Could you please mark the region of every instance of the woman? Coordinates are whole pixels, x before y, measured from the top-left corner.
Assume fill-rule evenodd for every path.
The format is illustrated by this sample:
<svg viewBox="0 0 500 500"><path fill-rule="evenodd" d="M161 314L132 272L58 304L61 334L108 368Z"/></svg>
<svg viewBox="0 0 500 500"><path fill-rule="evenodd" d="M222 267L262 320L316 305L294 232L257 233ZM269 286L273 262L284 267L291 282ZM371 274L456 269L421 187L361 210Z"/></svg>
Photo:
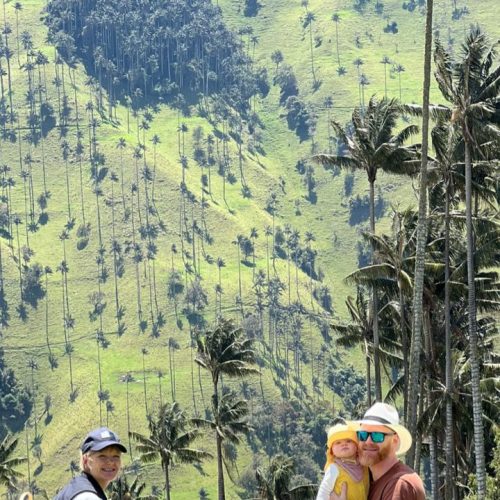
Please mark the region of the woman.
<svg viewBox="0 0 500 500"><path fill-rule="evenodd" d="M103 427L92 431L88 434L81 446L81 457L80 466L82 470L82 474L72 479L56 496L54 500L107 500L105 493L107 486L116 478L120 471L121 465L121 454L128 451L120 442L118 436L106 427Z"/></svg>

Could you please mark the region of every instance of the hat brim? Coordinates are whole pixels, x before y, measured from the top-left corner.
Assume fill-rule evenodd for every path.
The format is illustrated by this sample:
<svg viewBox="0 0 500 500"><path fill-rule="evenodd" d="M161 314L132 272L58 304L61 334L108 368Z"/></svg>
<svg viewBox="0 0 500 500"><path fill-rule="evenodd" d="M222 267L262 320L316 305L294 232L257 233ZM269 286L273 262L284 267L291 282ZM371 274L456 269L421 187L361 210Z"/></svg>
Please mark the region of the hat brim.
<svg viewBox="0 0 500 500"><path fill-rule="evenodd" d="M118 442L110 440L111 441L104 441L97 443L93 444L95 445L90 447L85 451L85 453L91 451L100 451L108 447L114 446L121 450L123 453L127 453L127 450L125 446Z"/></svg>
<svg viewBox="0 0 500 500"><path fill-rule="evenodd" d="M382 424L380 421L370 420L370 418L366 418L355 422L360 425L371 425L378 426L382 425L389 428L395 432L398 436L400 442L398 450L396 452L397 455L400 456L404 455L411 448L412 444L412 437L410 433L404 426L400 425L385 423Z"/></svg>

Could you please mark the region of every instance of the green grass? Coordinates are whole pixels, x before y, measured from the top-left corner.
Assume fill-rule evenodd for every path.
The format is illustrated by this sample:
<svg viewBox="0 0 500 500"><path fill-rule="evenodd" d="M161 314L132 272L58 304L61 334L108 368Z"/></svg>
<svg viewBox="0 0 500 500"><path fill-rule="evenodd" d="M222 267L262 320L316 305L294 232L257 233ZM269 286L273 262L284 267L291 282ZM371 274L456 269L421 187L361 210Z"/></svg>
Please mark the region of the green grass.
<svg viewBox="0 0 500 500"><path fill-rule="evenodd" d="M30 383L27 361L33 357L39 365L36 375L38 413L43 407L43 397L49 393L53 399L52 421L46 425L43 416L37 426L42 436L43 470L36 480L50 495L69 478L68 461L77 458L78 445L85 432L99 423L98 386L95 334L99 322L89 322L89 294L98 290L95 257L97 249L96 205L89 178L88 162L84 170L85 216L93 225L88 247L81 251L76 250L76 228L80 224L78 163L70 163L70 193L76 224L66 245L68 255L70 306L77 325L70 335L75 350L72 360L78 397L74 403L69 403L68 357L63 354L64 342L61 314L61 276L56 270L63 258L63 244L58 240L67 219L64 165L60 158L60 139L55 129L43 143L50 190L49 223L28 236L35 253L31 260L52 268L48 290L48 333L60 366L52 372L47 361L44 300L30 312L26 324L16 318L15 306L19 303L18 276L14 259L17 255L17 241L13 253L2 239L3 268L12 323L1 335L8 363L25 383ZM269 55L279 48L298 77L301 97L318 112L316 140L318 152L327 149L327 115L322 105L327 96L334 98L333 118L346 123L353 107L359 103L356 69L352 63L359 56L365 61L362 70L370 80L364 96L384 94L383 55L406 66L402 78L402 99L419 102L421 98L422 47L424 19L420 13L403 11L399 0L386 1L383 16L376 15L371 4L363 15L352 10L352 1L310 1L308 9L314 13L313 36L322 36L321 45L313 49L317 78L323 82L318 90L313 92L310 59L309 32L301 26L304 10L299 0L273 0L265 3L256 18L244 18L238 11L240 0L219 0L226 20L234 30L249 24L260 39L255 48L256 64L267 66L271 79L275 71ZM213 197L206 212L208 228L215 240L205 251L214 258L222 257L227 265L222 269L223 309L228 314L236 314L235 296L238 289L237 249L232 243L236 234L249 235L251 227L258 227L257 268L266 269L265 227L273 222L264 207L271 190L278 193L277 225L291 224L303 237L306 231L314 232L319 265L332 292L335 314L345 318L344 300L353 291L342 279L357 266L356 244L359 238L358 228L348 226L349 212L343 194L343 175L334 177L316 165L318 203L312 206L305 198L306 192L295 166L299 159L311 156L311 141L301 142L287 127L276 86L265 99L257 101L257 110L265 126L262 132L265 155L244 153L244 173L253 195L249 200L241 196L237 158L232 168L239 182L226 186L227 207L223 199L221 177L212 170ZM125 383L120 378L129 371L136 380L129 384L133 430L146 433L143 398L142 347L147 347L147 383L150 405L158 404L158 369L165 373L162 385L164 398L170 399L167 339L174 336L182 348L176 354L177 395L182 406L191 410L191 355L187 320L182 330L176 329L173 305L166 300L165 281L171 266L171 245L175 243L179 251L179 184L182 173L178 159L177 112L162 106L146 134L148 163L152 164L151 136L158 133L156 205L167 230L159 237L156 267L160 307L168 321L159 339L150 338L150 328L142 335L137 328L135 270L128 256L125 275L119 282L120 301L128 307L125 319L128 329L121 339L116 336L110 229L112 212L105 202L112 202L110 181L104 182L100 205L110 278L101 287L107 302L102 328L112 345L101 352L103 388L109 390L115 409L108 424L125 439L126 435ZM122 136L128 142L123 154L126 166L125 179L128 188L135 177L132 154L136 143L135 121L131 116L131 130L127 133L125 108L118 108L116 123L104 120L98 131L100 149L105 153L109 169L120 174L120 155L115 145ZM173 474L173 498L194 499L202 486L215 498L216 488L215 460L204 464L208 476L200 476L190 467L178 466ZM40 21L41 0L23 1L19 29L31 31L35 47L53 59L54 49L46 44L46 29ZM212 131L207 121L194 115L180 118L188 127L186 150L190 159L185 178L190 190L201 200L200 169L191 158L193 128L202 126L206 134ZM410 180L381 175L378 184L386 186L386 200L397 207L417 204ZM12 192L15 210L24 217L24 200L18 162L18 144L0 143L1 162L10 165L17 184ZM451 22L450 1L436 7L436 27L447 40L449 26L457 48L463 36L464 22ZM478 20L492 37L499 34L492 15L493 0L472 6L464 24ZM202 261L203 286L208 293L207 321L214 319L214 287L218 280L217 267ZM25 74L17 68L17 53L12 57L14 100L24 118ZM32 153L35 195L42 191L41 150L22 142L22 155ZM84 70L79 65L75 75L81 117L89 97ZM124 224L121 203L115 203L118 240L131 240L130 223ZM344 77L337 76L335 26L330 17L335 12L339 13L340 62L348 69ZM309 305L308 277L299 270L300 282L297 292L292 268L292 300L298 295ZM252 269L241 265L245 307L252 287ZM279 397L268 370L264 374L266 397ZM251 461L251 451L241 445L238 466L241 472ZM11 49L15 50L15 17L12 3L6 5L8 20L12 25ZM355 176L355 193L367 194L367 183L362 173ZM156 466L147 472L148 483L162 484L161 470ZM399 34L384 34L385 18L398 21ZM148 314L149 294L141 265L143 309ZM345 360L364 368L358 349L345 354ZM398 78L388 78L388 96L399 96ZM322 341L316 331L304 342L319 350ZM287 263L279 260L275 263L282 279L286 279ZM203 389L206 402L210 393L209 378L203 375ZM195 367L195 396L200 409L201 396ZM55 88L51 82L47 87L51 101L56 102ZM53 61L46 68L49 83L54 77ZM378 221L379 231L389 229L389 219ZM21 245L25 244L25 223L19 226ZM75 143L73 127L67 136L72 149ZM295 215L294 200L300 200L301 215ZM199 442L214 452L211 438ZM236 489L228 483L228 498L234 498ZM286 182L284 194L278 186L280 175ZM174 266L181 268L180 254L174 255ZM114 188L117 201L121 196L119 182ZM230 142L231 154L236 158L236 143ZM354 47L355 37L360 36L362 48ZM303 369L309 384L310 366ZM440 99L434 87L433 100ZM38 465L32 457L32 470ZM250 381L257 388L258 379ZM28 428L30 440L34 429Z"/></svg>

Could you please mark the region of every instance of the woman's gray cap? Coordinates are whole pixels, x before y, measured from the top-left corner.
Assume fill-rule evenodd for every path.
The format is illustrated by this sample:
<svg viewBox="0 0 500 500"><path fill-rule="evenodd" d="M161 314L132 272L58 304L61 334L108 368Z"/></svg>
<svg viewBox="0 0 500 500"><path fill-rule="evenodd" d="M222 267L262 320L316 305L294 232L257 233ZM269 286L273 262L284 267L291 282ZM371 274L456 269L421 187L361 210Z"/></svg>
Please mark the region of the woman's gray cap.
<svg viewBox="0 0 500 500"><path fill-rule="evenodd" d="M81 449L82 453L86 453L90 451L99 451L110 446L115 446L125 453L127 452L126 447L120 443L118 436L112 431L106 427L102 427L89 432L82 444Z"/></svg>

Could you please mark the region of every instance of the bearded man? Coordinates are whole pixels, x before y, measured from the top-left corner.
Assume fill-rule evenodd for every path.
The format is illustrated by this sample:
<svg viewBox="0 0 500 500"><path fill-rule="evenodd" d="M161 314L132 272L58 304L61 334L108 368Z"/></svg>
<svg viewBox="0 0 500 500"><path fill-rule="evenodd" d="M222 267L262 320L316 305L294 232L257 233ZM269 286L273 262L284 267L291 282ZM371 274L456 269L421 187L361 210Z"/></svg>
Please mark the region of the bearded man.
<svg viewBox="0 0 500 500"><path fill-rule="evenodd" d="M425 500L425 490L421 479L416 472L398 459L409 450L412 444L412 438L408 430L403 426L399 424L399 416L397 410L393 406L383 403L375 403L365 414L362 420L358 421L359 427L357 431L358 442L359 462L370 469L371 479L368 500ZM345 500L347 492L346 486L340 495L330 494L330 500Z"/></svg>

